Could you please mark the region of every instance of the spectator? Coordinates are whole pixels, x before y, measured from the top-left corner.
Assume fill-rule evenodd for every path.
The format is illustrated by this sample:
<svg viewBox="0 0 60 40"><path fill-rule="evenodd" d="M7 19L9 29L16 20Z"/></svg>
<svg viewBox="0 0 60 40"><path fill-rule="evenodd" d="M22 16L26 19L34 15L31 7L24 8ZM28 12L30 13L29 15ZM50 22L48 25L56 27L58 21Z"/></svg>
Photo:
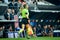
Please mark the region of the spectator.
<svg viewBox="0 0 60 40"><path fill-rule="evenodd" d="M9 5L8 3L9 9L14 9L14 10L17 15L18 10L17 12L18 4L14 1L16 0L13 0Z"/></svg>
<svg viewBox="0 0 60 40"><path fill-rule="evenodd" d="M3 29L4 28L0 27L0 38L3 37Z"/></svg>
<svg viewBox="0 0 60 40"><path fill-rule="evenodd" d="M42 31L42 35L44 36L48 36L48 32L47 25L44 25Z"/></svg>
<svg viewBox="0 0 60 40"><path fill-rule="evenodd" d="M18 4L19 10L22 4L19 0L18 3Z"/></svg>
<svg viewBox="0 0 60 40"><path fill-rule="evenodd" d="M15 0L14 0L9 4L8 5L10 9L14 9L15 5Z"/></svg>
<svg viewBox="0 0 60 40"><path fill-rule="evenodd" d="M11 25L10 24L9 31L10 32L14 31L13 30Z"/></svg>
<svg viewBox="0 0 60 40"><path fill-rule="evenodd" d="M12 18L14 21L14 17L15 13L14 9L12 9Z"/></svg>
<svg viewBox="0 0 60 40"><path fill-rule="evenodd" d="M30 24L34 29L35 25L35 21L33 19L30 23Z"/></svg>
<svg viewBox="0 0 60 40"><path fill-rule="evenodd" d="M9 9L8 8L7 13L4 14L5 19L8 20L12 20L12 18L11 9Z"/></svg>
<svg viewBox="0 0 60 40"><path fill-rule="evenodd" d="M53 27L50 25L48 25L49 35L51 37L53 37Z"/></svg>
<svg viewBox="0 0 60 40"><path fill-rule="evenodd" d="M36 30L37 34L41 35L42 28L40 24L38 24L38 26L36 28L37 32Z"/></svg>
<svg viewBox="0 0 60 40"><path fill-rule="evenodd" d="M32 20L30 23L30 24L32 27L34 32L34 36L36 36L36 24L35 20Z"/></svg>

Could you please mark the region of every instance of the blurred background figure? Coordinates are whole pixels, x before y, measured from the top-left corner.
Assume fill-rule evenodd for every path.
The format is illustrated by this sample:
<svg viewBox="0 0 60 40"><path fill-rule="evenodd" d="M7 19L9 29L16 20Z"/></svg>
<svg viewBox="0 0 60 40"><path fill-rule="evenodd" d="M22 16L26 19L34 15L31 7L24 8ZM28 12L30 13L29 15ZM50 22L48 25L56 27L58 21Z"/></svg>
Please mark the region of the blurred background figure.
<svg viewBox="0 0 60 40"><path fill-rule="evenodd" d="M42 36L42 32L41 34L42 30L42 26L43 25L39 24L38 25L36 28L36 35L38 36Z"/></svg>
<svg viewBox="0 0 60 40"><path fill-rule="evenodd" d="M12 9L12 20L14 20L14 17L15 13L14 9Z"/></svg>
<svg viewBox="0 0 60 40"><path fill-rule="evenodd" d="M35 37L36 35L36 24L35 20L32 20L30 23L30 24L32 27L34 34Z"/></svg>
<svg viewBox="0 0 60 40"><path fill-rule="evenodd" d="M49 25L48 26L49 33L48 33L50 37L53 37L53 26Z"/></svg>
<svg viewBox="0 0 60 40"><path fill-rule="evenodd" d="M3 28L4 27L0 26L0 38L3 38Z"/></svg>
<svg viewBox="0 0 60 40"><path fill-rule="evenodd" d="M11 9L7 9L7 11L4 15L5 19L8 20L12 20L12 16Z"/></svg>
<svg viewBox="0 0 60 40"><path fill-rule="evenodd" d="M44 36L48 36L48 32L47 25L44 25L42 31L42 35Z"/></svg>
<svg viewBox="0 0 60 40"><path fill-rule="evenodd" d="M12 26L10 24L8 31L9 29L9 32L13 32Z"/></svg>
<svg viewBox="0 0 60 40"><path fill-rule="evenodd" d="M14 1L16 0L12 0L12 2L8 4L9 9L14 9L15 13L16 15L18 11L18 4Z"/></svg>
<svg viewBox="0 0 60 40"><path fill-rule="evenodd" d="M6 20L10 20L11 16L10 18L11 13L11 9L7 9L7 11L4 15L4 16Z"/></svg>

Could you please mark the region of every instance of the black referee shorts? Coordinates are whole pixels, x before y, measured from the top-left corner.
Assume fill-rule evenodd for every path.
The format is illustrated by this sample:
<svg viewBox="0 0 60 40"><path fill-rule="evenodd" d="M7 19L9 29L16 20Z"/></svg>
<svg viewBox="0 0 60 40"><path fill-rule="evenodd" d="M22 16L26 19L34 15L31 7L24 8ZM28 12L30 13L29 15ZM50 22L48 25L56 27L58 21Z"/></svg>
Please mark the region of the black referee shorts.
<svg viewBox="0 0 60 40"><path fill-rule="evenodd" d="M28 21L28 19L27 18L23 18L22 20L22 24L29 24Z"/></svg>

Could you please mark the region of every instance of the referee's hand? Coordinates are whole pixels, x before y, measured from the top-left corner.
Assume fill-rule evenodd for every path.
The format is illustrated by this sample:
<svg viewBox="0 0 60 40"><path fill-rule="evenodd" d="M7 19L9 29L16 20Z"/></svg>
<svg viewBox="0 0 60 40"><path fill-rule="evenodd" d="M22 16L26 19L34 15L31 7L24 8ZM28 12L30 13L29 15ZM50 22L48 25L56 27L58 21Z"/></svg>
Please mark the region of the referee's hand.
<svg viewBox="0 0 60 40"><path fill-rule="evenodd" d="M27 19L29 19L29 17L30 16L26 15Z"/></svg>

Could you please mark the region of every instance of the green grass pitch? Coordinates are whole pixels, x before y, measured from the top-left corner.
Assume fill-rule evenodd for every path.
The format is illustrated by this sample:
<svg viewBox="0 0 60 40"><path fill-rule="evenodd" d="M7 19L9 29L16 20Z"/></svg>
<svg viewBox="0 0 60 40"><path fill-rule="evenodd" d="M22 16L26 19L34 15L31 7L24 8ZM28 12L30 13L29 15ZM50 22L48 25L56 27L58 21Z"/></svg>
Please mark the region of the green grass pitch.
<svg viewBox="0 0 60 40"><path fill-rule="evenodd" d="M31 39L23 38L0 38L0 40L60 40L60 37L37 37L33 38L29 38Z"/></svg>

